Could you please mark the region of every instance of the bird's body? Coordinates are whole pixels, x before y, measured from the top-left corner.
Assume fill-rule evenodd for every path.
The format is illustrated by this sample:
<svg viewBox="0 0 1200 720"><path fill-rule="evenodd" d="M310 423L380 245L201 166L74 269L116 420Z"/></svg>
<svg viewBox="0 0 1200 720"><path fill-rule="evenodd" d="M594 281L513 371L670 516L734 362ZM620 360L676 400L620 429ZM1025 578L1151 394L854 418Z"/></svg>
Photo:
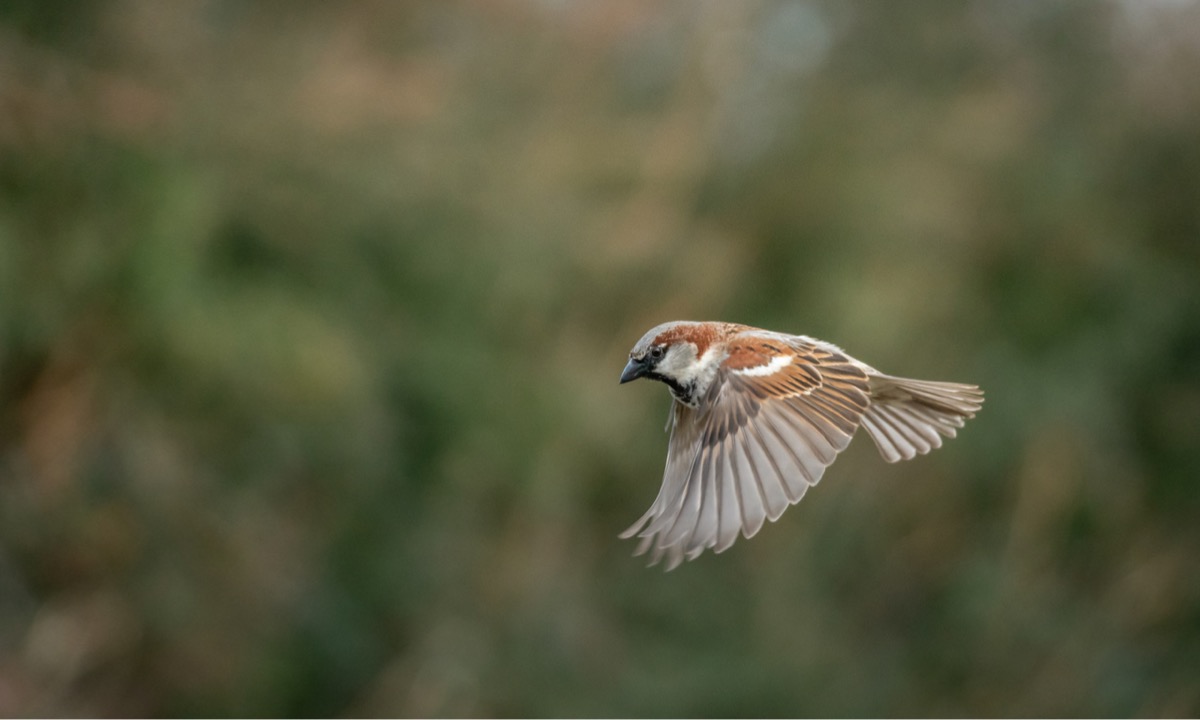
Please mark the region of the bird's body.
<svg viewBox="0 0 1200 720"><path fill-rule="evenodd" d="M674 399L669 425L671 435L663 484L651 508L621 536L642 538L637 553L651 552L652 565L666 556L668 570L712 547L718 553L732 545L739 533L748 538L756 534L766 520L775 521L788 506L797 502L863 426L887 462L910 459L938 447L981 408L983 393L974 385L904 379L883 374L828 343L805 336L789 335L731 323L711 322L670 322L653 328L634 346L620 382L646 377L666 383Z"/></svg>

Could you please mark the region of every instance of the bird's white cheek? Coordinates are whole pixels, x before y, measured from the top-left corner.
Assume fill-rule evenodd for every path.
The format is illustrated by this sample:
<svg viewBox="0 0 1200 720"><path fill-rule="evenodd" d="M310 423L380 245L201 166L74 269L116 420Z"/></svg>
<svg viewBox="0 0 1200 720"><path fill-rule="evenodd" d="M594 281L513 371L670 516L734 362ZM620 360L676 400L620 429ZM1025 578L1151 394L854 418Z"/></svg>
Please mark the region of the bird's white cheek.
<svg viewBox="0 0 1200 720"><path fill-rule="evenodd" d="M707 351L690 365L687 382L695 388L697 396L702 396L707 390L716 377L723 354L715 347L710 347Z"/></svg>
<svg viewBox="0 0 1200 720"><path fill-rule="evenodd" d="M670 348L665 356L655 369L661 374L685 382L689 380L696 362L695 349L688 345L677 345Z"/></svg>

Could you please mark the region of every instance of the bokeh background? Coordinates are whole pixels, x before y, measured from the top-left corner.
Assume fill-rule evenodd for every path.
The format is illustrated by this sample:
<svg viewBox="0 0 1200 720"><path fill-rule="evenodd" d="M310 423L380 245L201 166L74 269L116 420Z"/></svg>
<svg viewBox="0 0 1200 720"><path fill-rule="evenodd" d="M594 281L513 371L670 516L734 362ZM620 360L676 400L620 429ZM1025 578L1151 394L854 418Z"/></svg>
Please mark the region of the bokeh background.
<svg viewBox="0 0 1200 720"><path fill-rule="evenodd" d="M1200 714L1200 4L1184 0L888 2L838 0L289 2L9 0L0 8L0 715L1147 716ZM616 386L629 347L654 323L681 318L731 320L825 338L891 374L979 383L989 394L983 413L941 451L907 464L885 465L869 442L856 441L807 498L755 538L666 574L645 568L616 537L656 495L665 451L666 390L651 383Z"/></svg>

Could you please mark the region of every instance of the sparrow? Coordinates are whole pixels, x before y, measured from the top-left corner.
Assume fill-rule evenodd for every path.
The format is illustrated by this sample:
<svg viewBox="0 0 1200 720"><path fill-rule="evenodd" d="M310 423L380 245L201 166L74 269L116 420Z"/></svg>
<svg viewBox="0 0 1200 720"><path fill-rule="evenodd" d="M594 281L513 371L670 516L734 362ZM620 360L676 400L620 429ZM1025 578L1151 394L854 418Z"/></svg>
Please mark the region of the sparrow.
<svg viewBox="0 0 1200 720"><path fill-rule="evenodd" d="M862 426L887 463L908 460L937 448L981 408L984 393L975 385L909 379L887 375L854 358L835 345L806 336L785 334L734 323L675 321L653 327L634 345L620 378L621 385L642 377L667 384L673 399L668 425L670 437L662 487L648 511L619 537L641 537L635 556L650 552L650 566L666 558L668 571L710 549L720 554L731 546L740 534L748 539L802 498Z"/></svg>

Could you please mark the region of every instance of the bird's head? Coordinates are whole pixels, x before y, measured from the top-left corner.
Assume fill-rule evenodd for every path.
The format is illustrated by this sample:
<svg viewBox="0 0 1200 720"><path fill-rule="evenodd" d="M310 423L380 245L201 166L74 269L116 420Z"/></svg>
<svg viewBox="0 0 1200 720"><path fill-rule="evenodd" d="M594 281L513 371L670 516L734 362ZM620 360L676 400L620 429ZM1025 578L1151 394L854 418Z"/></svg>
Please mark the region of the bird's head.
<svg viewBox="0 0 1200 720"><path fill-rule="evenodd" d="M668 385L677 399L690 405L708 388L723 357L717 350L727 328L723 323L677 321L662 324L648 331L636 344L629 354L629 359L620 377L620 383L626 383L642 377L660 381Z"/></svg>

